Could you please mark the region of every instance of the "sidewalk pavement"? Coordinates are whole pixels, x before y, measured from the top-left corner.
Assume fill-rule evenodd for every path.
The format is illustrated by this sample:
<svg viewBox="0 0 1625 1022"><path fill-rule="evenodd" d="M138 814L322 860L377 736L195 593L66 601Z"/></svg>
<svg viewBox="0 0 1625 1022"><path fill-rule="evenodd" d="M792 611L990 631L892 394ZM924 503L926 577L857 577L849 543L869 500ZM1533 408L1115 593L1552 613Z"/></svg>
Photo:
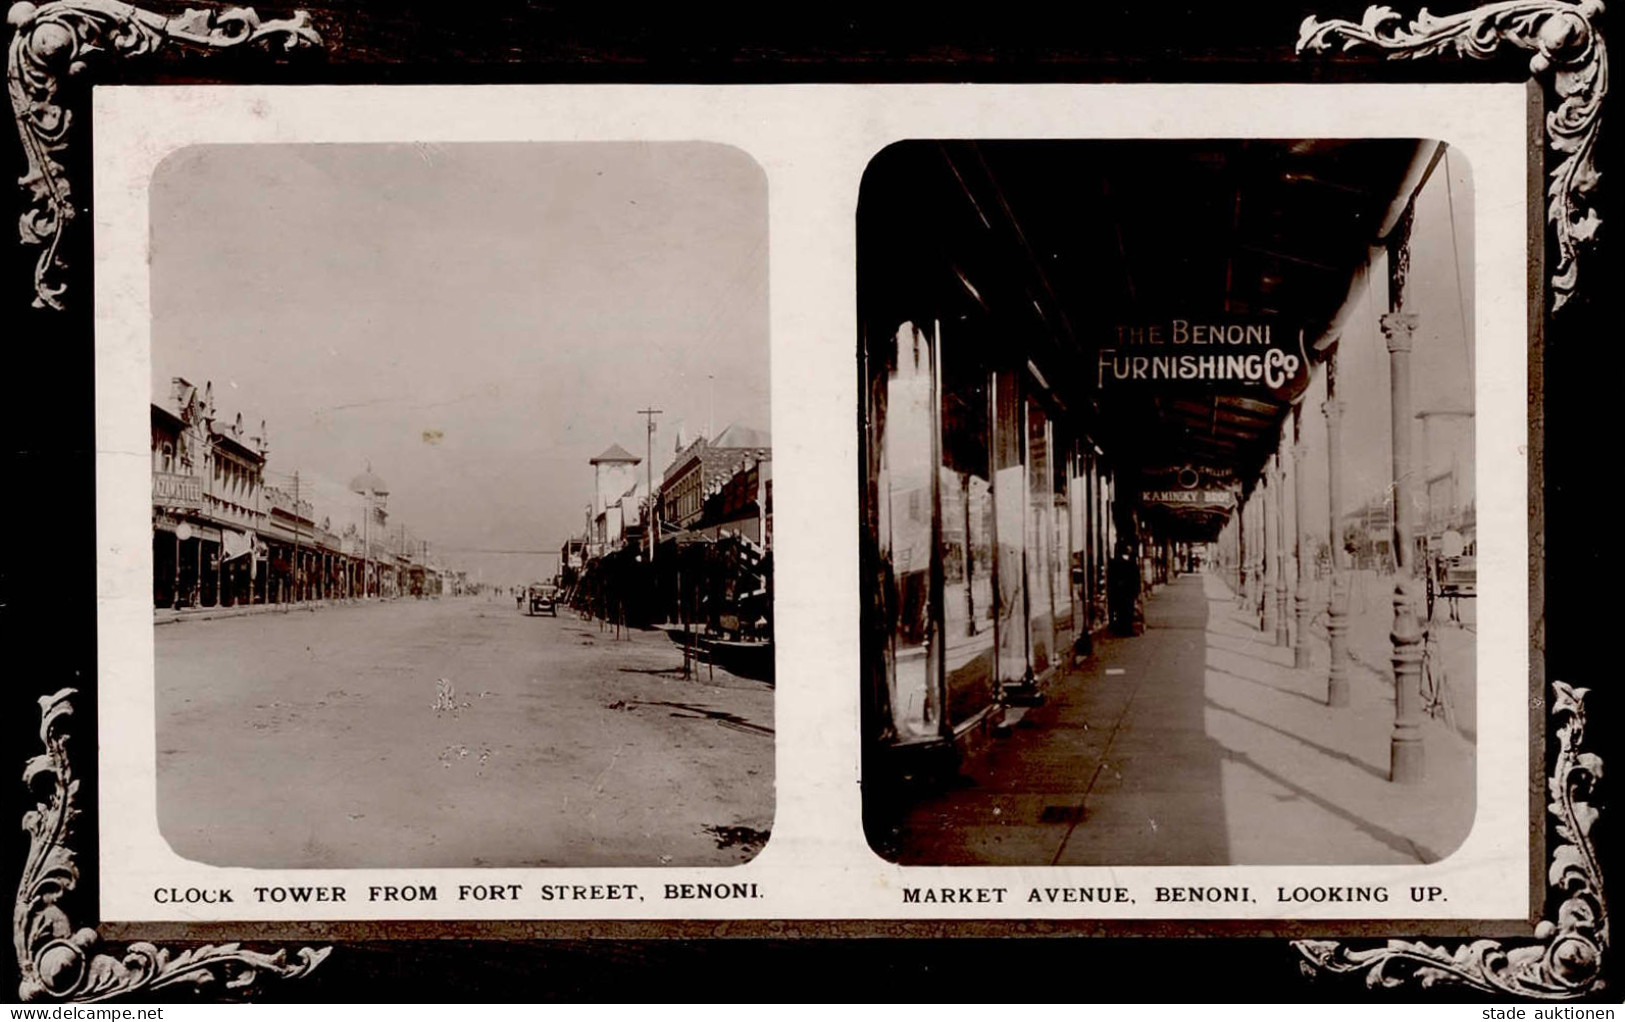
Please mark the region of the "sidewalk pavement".
<svg viewBox="0 0 1625 1022"><path fill-rule="evenodd" d="M1449 721L1468 741L1476 741L1477 706L1476 695L1476 599L1458 600L1459 623L1450 621L1448 604L1441 598L1436 604L1432 622L1434 646L1431 653L1433 669L1446 680L1450 711ZM1355 664L1355 672L1369 675L1392 689L1392 644L1389 636L1393 618L1392 602L1393 576L1368 570L1350 572L1350 605L1348 651ZM1309 592L1312 611L1311 633L1322 659L1318 663L1325 664L1326 614L1330 583L1328 578L1311 582Z"/></svg>
<svg viewBox="0 0 1625 1022"><path fill-rule="evenodd" d="M158 625L195 620L210 620L271 613L290 613L296 611L311 611L332 607L374 605L395 602L404 598L341 599L302 601L297 603L241 604L228 607L211 607L176 609L160 608L154 610L154 624Z"/></svg>
<svg viewBox="0 0 1625 1022"><path fill-rule="evenodd" d="M1146 633L1136 638L1101 638L1092 656L1050 683L1048 701L966 767L956 787L923 795L895 826L888 848L901 863L1080 865L1353 864L1431 862L1449 854L1465 837L1474 818L1475 750L1471 743L1433 719L1424 724L1429 779L1420 786L1393 785L1387 778L1393 711L1391 687L1363 670L1352 672L1351 706L1335 710L1324 705L1326 655L1322 646L1314 668L1293 669L1291 649L1270 644L1235 608L1233 595L1216 576L1183 576L1146 599Z"/></svg>

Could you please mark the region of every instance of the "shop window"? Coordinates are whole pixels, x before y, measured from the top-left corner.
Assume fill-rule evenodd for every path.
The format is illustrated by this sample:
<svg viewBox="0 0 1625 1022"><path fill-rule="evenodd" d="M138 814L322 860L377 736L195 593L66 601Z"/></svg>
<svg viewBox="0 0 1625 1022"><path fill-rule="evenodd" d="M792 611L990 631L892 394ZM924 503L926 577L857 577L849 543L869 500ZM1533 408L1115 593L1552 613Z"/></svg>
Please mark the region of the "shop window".
<svg viewBox="0 0 1625 1022"><path fill-rule="evenodd" d="M1069 483L1074 464L1073 445L1060 424L1052 422L1053 457L1051 527L1051 589L1054 611L1054 648L1058 653L1071 643L1074 618L1070 579L1072 558L1072 538Z"/></svg>
<svg viewBox="0 0 1625 1022"><path fill-rule="evenodd" d="M1012 373L995 373L993 447L994 458L996 635L998 680L1003 683L1021 683L1027 676L1027 651L1026 597L1023 581L1025 541L1024 423L1018 380Z"/></svg>
<svg viewBox="0 0 1625 1022"><path fill-rule="evenodd" d="M933 544L933 422L935 410L931 338L911 323L903 323L894 337L891 369L886 384L882 450L882 487L881 557L889 566L886 603L891 621L891 703L893 722L901 737L933 737L940 731L940 703L935 682L939 676L931 632L930 581Z"/></svg>
<svg viewBox="0 0 1625 1022"><path fill-rule="evenodd" d="M1026 406L1028 506L1025 524L1030 667L1035 674L1048 670L1053 646L1053 611L1050 564L1053 553L1050 522L1052 501L1051 462L1048 418L1037 402L1029 399Z"/></svg>
<svg viewBox="0 0 1625 1022"><path fill-rule="evenodd" d="M949 725L958 725L994 703L997 691L994 660L995 616L993 542L995 512L991 476L991 372L957 348L951 334L942 341L941 463L940 474L944 685Z"/></svg>

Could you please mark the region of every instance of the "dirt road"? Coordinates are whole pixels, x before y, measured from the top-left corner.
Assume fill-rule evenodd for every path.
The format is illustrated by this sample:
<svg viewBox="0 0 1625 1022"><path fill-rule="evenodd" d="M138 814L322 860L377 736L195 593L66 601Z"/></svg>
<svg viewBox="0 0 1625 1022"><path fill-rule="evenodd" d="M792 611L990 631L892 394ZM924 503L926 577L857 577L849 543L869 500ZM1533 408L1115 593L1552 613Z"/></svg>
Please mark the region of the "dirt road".
<svg viewBox="0 0 1625 1022"><path fill-rule="evenodd" d="M726 673L682 679L680 650L657 632L620 638L563 610L558 618L524 616L509 600L447 599L343 606L163 625L156 629L159 817L163 835L181 856L215 864L263 867L447 867L731 865L753 856L771 825L773 806L773 690Z"/></svg>

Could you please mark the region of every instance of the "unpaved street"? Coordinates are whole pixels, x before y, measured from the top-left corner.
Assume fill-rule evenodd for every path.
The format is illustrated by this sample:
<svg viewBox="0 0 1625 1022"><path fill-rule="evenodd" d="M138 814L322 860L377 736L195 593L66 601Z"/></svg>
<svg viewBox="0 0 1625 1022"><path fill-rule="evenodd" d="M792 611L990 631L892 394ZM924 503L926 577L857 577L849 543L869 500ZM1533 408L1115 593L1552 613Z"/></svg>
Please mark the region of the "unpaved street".
<svg viewBox="0 0 1625 1022"><path fill-rule="evenodd" d="M449 867L731 865L753 856L771 825L773 809L773 693L769 686L722 672L683 680L681 651L658 632L636 632L623 639L562 609L559 617L526 617L508 600L481 597L352 605L161 625L156 629L159 817L162 832L179 855L215 864L261 867Z"/></svg>

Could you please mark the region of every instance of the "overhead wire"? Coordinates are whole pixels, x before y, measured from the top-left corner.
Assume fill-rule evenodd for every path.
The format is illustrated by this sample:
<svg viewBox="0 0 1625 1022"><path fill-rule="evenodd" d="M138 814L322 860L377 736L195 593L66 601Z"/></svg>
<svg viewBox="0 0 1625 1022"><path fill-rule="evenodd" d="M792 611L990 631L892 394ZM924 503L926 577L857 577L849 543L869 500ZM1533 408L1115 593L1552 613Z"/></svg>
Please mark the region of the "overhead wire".
<svg viewBox="0 0 1625 1022"><path fill-rule="evenodd" d="M1467 362L1469 388L1471 388L1474 372L1474 358L1470 336L1470 325L1466 312L1462 277L1456 214L1453 199L1453 190L1449 148L1444 152L1446 189L1450 221L1450 229L1461 330L1460 334Z"/></svg>

